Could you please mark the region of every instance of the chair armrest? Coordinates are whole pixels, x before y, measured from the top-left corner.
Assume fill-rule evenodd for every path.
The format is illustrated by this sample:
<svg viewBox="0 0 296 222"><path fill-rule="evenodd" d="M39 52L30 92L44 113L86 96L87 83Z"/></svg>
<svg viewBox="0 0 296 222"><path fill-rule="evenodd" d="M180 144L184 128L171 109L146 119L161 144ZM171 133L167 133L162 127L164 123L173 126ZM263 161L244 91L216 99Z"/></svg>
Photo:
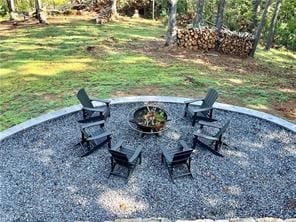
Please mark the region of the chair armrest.
<svg viewBox="0 0 296 222"><path fill-rule="evenodd" d="M170 152L165 148L161 148L162 152L162 154L168 162L172 162L173 158Z"/></svg>
<svg viewBox="0 0 296 222"><path fill-rule="evenodd" d="M138 147L135 151L133 155L129 160L130 164L131 163L136 160L141 153L142 152L142 148L140 147Z"/></svg>
<svg viewBox="0 0 296 222"><path fill-rule="evenodd" d="M104 127L105 121L103 120L101 121L96 122L85 124L84 124L80 127L83 129L91 127L98 125L102 126L103 125Z"/></svg>
<svg viewBox="0 0 296 222"><path fill-rule="evenodd" d="M199 112L208 111L213 109L213 107L209 107L205 108L199 108L194 110L194 112Z"/></svg>
<svg viewBox="0 0 296 222"><path fill-rule="evenodd" d="M194 137L195 136L201 137L206 139L215 141L219 141L219 138L218 138L204 134L200 132L196 132L198 133L194 133Z"/></svg>
<svg viewBox="0 0 296 222"><path fill-rule="evenodd" d="M201 125L210 127L217 128L219 129L223 127L224 126L220 126L212 122L209 122L200 120L198 123Z"/></svg>
<svg viewBox="0 0 296 222"><path fill-rule="evenodd" d="M199 101L203 101L205 99L194 99L192 100L188 100L183 102L188 105L188 104Z"/></svg>
<svg viewBox="0 0 296 222"><path fill-rule="evenodd" d="M117 142L111 149L112 150L119 150L120 148L121 146L122 148L123 140L121 140Z"/></svg>
<svg viewBox="0 0 296 222"><path fill-rule="evenodd" d="M185 141L181 140L180 139L179 144L180 144L183 151L186 150L190 150L191 149L187 144Z"/></svg>
<svg viewBox="0 0 296 222"><path fill-rule="evenodd" d="M111 103L111 100L104 99L100 99L94 98L89 100L99 102L105 103L107 106Z"/></svg>
<svg viewBox="0 0 296 222"><path fill-rule="evenodd" d="M100 108L100 107L93 108L83 107L82 109L89 111L96 112L100 112L102 113L106 110L104 108Z"/></svg>
<svg viewBox="0 0 296 222"><path fill-rule="evenodd" d="M109 136L111 136L113 134L109 132L105 132L99 135L94 137L90 137L85 140L90 141L103 138Z"/></svg>

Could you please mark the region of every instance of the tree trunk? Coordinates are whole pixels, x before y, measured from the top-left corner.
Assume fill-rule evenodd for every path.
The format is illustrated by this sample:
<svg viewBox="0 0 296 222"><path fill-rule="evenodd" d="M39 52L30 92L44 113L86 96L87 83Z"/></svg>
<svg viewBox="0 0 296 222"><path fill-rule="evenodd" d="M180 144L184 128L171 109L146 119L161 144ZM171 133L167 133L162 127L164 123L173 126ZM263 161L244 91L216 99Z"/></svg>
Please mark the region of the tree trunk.
<svg viewBox="0 0 296 222"><path fill-rule="evenodd" d="M271 23L269 28L269 32L266 40L265 50L269 50L271 47L272 42L275 29L275 27L277 19L280 9L282 2L282 0L277 0L276 6L274 12Z"/></svg>
<svg viewBox="0 0 296 222"><path fill-rule="evenodd" d="M152 0L152 18L154 21L155 17L155 0Z"/></svg>
<svg viewBox="0 0 296 222"><path fill-rule="evenodd" d="M8 7L10 16L10 20L16 20L16 16L17 16L15 8L14 0L7 0Z"/></svg>
<svg viewBox="0 0 296 222"><path fill-rule="evenodd" d="M249 27L250 32L251 31L255 29L256 26L257 28L258 17L257 19L258 15L259 8L261 1L262 0L252 0L253 8L252 21Z"/></svg>
<svg viewBox="0 0 296 222"><path fill-rule="evenodd" d="M176 18L177 4L177 0L169 0L169 13L168 26L166 36L166 41L165 46L170 46L168 45L175 44L176 42L176 34L177 30L176 23Z"/></svg>
<svg viewBox="0 0 296 222"><path fill-rule="evenodd" d="M219 0L218 4L218 8L216 22L216 27L218 32L220 32L221 29L223 25L223 16L224 12L225 0Z"/></svg>
<svg viewBox="0 0 296 222"><path fill-rule="evenodd" d="M250 56L254 57L257 46L259 42L262 31L266 22L268 10L272 2L272 0L268 0L265 7L264 12L262 16L261 22L260 23L258 27L255 35L255 39L252 50L250 54Z"/></svg>
<svg viewBox="0 0 296 222"><path fill-rule="evenodd" d="M45 24L49 24L47 22L46 14L42 9L42 4L41 0L35 0L35 6L37 19L39 20L39 23Z"/></svg>
<svg viewBox="0 0 296 222"><path fill-rule="evenodd" d="M14 0L7 0L7 1L9 12L15 12L15 7Z"/></svg>
<svg viewBox="0 0 296 222"><path fill-rule="evenodd" d="M203 23L203 10L204 0L198 0L197 7L197 13L195 23L195 27L200 27Z"/></svg>
<svg viewBox="0 0 296 222"><path fill-rule="evenodd" d="M116 4L117 6L117 0L111 0L111 17L113 18L117 16L117 9Z"/></svg>

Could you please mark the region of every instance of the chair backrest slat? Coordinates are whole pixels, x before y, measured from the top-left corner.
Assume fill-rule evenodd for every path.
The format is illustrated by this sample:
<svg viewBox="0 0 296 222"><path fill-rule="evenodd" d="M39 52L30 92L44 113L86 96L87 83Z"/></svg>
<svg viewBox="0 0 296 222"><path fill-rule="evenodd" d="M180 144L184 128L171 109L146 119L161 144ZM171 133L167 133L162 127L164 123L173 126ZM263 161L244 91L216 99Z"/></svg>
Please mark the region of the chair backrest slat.
<svg viewBox="0 0 296 222"><path fill-rule="evenodd" d="M218 98L218 94L216 90L214 89L209 89L207 94L202 104L201 103L201 108L205 108L213 106L213 105L217 99ZM204 112L205 115L208 111L205 111L207 112Z"/></svg>
<svg viewBox="0 0 296 222"><path fill-rule="evenodd" d="M78 98L83 107L92 108L94 108L93 104L92 104L90 99L87 94L85 90L83 88L79 90L77 94L77 98Z"/></svg>
<svg viewBox="0 0 296 222"><path fill-rule="evenodd" d="M109 150L109 151L111 154L113 158L118 164L123 165L128 165L128 160L127 155L121 152L114 150L110 149L112 150Z"/></svg>
<svg viewBox="0 0 296 222"><path fill-rule="evenodd" d="M220 136L224 134L228 127L230 123L230 120L228 120L224 126L216 133L215 137L219 138Z"/></svg>
<svg viewBox="0 0 296 222"><path fill-rule="evenodd" d="M193 150L188 150L184 151L178 152L174 154L172 164L181 164L186 163L186 162L189 158Z"/></svg>

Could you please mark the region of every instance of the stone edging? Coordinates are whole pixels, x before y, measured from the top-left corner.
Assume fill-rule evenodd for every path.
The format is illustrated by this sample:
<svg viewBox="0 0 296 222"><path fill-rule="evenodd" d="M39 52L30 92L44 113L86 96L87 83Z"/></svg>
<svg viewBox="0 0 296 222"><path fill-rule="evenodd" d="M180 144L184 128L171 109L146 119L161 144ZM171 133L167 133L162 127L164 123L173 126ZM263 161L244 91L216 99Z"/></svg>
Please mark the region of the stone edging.
<svg viewBox="0 0 296 222"><path fill-rule="evenodd" d="M175 221L177 222L296 222L296 218L291 218L285 219L269 217L261 218L255 218L249 217L251 218L241 218L221 219L215 220L209 219L205 219L189 220L181 219ZM130 219L127 218L123 219L117 219L113 222L173 222L172 221L166 218L132 218ZM113 221L104 221L107 222L111 222Z"/></svg>
<svg viewBox="0 0 296 222"><path fill-rule="evenodd" d="M0 132L0 141L16 133L37 125L50 120L58 118L62 116L70 114L81 110L81 105L76 105L68 107L52 112L51 112L29 120ZM286 120L280 118L273 115L251 109L227 104L219 103L215 103L214 108L222 110L230 111L239 113L259 118L275 124L280 126L295 133L296 133L296 125ZM158 102L177 103L179 104L190 98L175 97L163 96L132 96L134 97L129 97L115 98L111 100L111 104L118 104L140 102ZM197 101L196 104L200 104Z"/></svg>

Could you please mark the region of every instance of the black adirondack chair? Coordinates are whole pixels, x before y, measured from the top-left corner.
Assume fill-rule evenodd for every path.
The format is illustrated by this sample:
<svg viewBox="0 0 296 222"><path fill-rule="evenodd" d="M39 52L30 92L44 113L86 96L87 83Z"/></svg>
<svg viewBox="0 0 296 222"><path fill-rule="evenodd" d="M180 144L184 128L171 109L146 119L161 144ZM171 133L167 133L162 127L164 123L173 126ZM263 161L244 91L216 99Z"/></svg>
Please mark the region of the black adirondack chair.
<svg viewBox="0 0 296 222"><path fill-rule="evenodd" d="M78 121L79 124L80 122L81 140L79 144L80 145L82 149L82 153L81 157L87 156L93 152L105 143L108 143L108 148L111 148L111 136L112 134L106 130L104 126L105 122L104 120L96 122L92 122L86 123L85 120Z"/></svg>
<svg viewBox="0 0 296 222"><path fill-rule="evenodd" d="M212 118L213 112L213 105L217 99L218 98L218 94L216 90L214 89L209 89L207 94L205 98L201 100L193 100L185 101L185 108L184 117L186 117L188 113L192 118L192 126L194 126L195 125L197 121L202 120L211 122L216 121L216 120ZM191 104L198 101L202 101L202 103L200 106Z"/></svg>
<svg viewBox="0 0 296 222"><path fill-rule="evenodd" d="M142 153L142 149L143 148L139 147L135 150L124 147L123 146L123 141L119 141L116 145L109 150L111 154L111 170L109 176L113 175L121 177L128 179L133 171L138 162L141 164ZM127 174L123 175L120 170L122 168L126 168L127 170ZM117 168L117 172L115 169L116 165L122 166L118 170Z"/></svg>
<svg viewBox="0 0 296 222"><path fill-rule="evenodd" d="M174 179L185 176L191 176L192 179L193 177L191 171L191 155L193 151L193 150L189 148L187 144L183 141L181 141L183 140L179 141L179 147L175 150L170 150L170 151L165 148L161 148L162 150L161 160L162 164L165 160L166 167L167 166L170 177L173 183ZM186 165L187 169L186 172L178 175L174 175L174 168L182 165Z"/></svg>
<svg viewBox="0 0 296 222"><path fill-rule="evenodd" d="M92 118L94 121L105 120L108 118L106 117L110 117L110 100L100 99L90 99L85 90L83 88L78 91L77 96L82 106L83 118L83 119L87 120L86 119ZM95 107L94 106L92 102L95 101L100 102L104 104L103 106Z"/></svg>
<svg viewBox="0 0 296 222"><path fill-rule="evenodd" d="M212 152L214 154L223 157L223 155L219 152L223 145L228 145L223 142L223 135L226 131L230 123L230 119L222 126L220 126L215 123L203 121L199 121L200 126L201 124L201 129L205 126L215 128L219 131L214 135L210 135L206 133L201 130L195 133L194 132L193 144L193 148L195 148L197 144L198 145L203 148L205 148Z"/></svg>

